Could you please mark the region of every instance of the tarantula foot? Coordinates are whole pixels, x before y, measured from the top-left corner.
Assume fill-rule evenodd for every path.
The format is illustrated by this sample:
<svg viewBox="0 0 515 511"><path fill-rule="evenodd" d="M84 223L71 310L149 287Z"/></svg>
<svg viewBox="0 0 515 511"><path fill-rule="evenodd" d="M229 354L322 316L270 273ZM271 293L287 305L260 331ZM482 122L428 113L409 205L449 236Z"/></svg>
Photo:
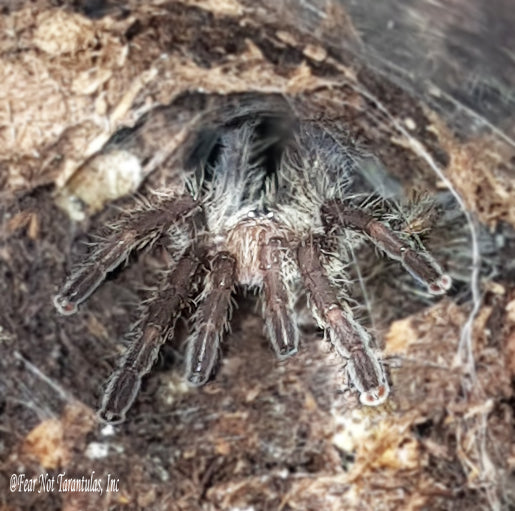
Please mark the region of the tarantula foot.
<svg viewBox="0 0 515 511"><path fill-rule="evenodd" d="M373 388L361 393L359 397L361 404L368 406L378 406L385 402L389 395L389 388L387 384L382 384L377 387Z"/></svg>
<svg viewBox="0 0 515 511"><path fill-rule="evenodd" d="M452 280L450 276L446 274L443 274L435 281L429 284L428 287L429 292L434 295L440 295L444 294L451 288L452 284Z"/></svg>
<svg viewBox="0 0 515 511"><path fill-rule="evenodd" d="M289 345L281 347L277 353L278 358L281 360L288 358L294 355L298 352L298 346L296 345Z"/></svg>
<svg viewBox="0 0 515 511"><path fill-rule="evenodd" d="M353 351L349 360L347 368L350 381L360 394L359 399L362 404L368 406L378 406L385 402L389 395L389 387L383 367L381 363L372 350L362 347L354 347Z"/></svg>
<svg viewBox="0 0 515 511"><path fill-rule="evenodd" d="M205 372L200 370L197 371L193 370L186 375L186 379L189 384L193 386L198 387L204 385L208 381L210 374L209 372Z"/></svg>
<svg viewBox="0 0 515 511"><path fill-rule="evenodd" d="M202 342L199 338L195 338L189 347L186 368L186 381L191 385L197 387L204 385L209 379L218 358L218 352L219 340L217 335L213 332L209 332L210 335L204 337Z"/></svg>
<svg viewBox="0 0 515 511"><path fill-rule="evenodd" d="M294 322L285 313L288 311L282 311L283 315L274 317L274 321L270 321L267 325L268 336L271 342L278 359L283 360L297 353L298 351L299 340L297 328Z"/></svg>
<svg viewBox="0 0 515 511"><path fill-rule="evenodd" d="M76 313L78 309L77 303L72 302L62 294L56 294L53 300L53 304L59 313L66 316L71 315Z"/></svg>
<svg viewBox="0 0 515 511"><path fill-rule="evenodd" d="M125 421L125 414L120 414L103 408L98 411L97 416L100 421L114 425L120 424Z"/></svg>
<svg viewBox="0 0 515 511"><path fill-rule="evenodd" d="M109 383L103 398L102 406L98 415L101 420L114 424L124 422L126 413L134 401L138 393L141 383L141 377L135 372L130 370L126 370L115 374Z"/></svg>
<svg viewBox="0 0 515 511"><path fill-rule="evenodd" d="M216 335L208 336L201 343L197 337L189 346L186 368L186 381L191 385L197 387L204 385L209 379L217 360L217 354L219 341Z"/></svg>

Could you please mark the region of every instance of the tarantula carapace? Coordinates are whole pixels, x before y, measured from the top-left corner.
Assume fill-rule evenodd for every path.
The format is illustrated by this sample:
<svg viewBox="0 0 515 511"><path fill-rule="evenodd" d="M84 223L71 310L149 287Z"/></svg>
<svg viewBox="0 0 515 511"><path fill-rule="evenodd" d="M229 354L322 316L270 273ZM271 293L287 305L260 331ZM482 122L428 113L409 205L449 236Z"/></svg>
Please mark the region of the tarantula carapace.
<svg viewBox="0 0 515 511"><path fill-rule="evenodd" d="M162 283L144 304L141 319L130 333L132 344L107 386L100 416L107 421L121 421L137 395L142 376L149 371L162 344L174 336L174 327L181 310L193 301L195 309L186 351L186 378L192 385L204 385L212 372L230 316L233 293L237 285L259 290L267 336L279 358L294 355L300 342L294 304L299 296L307 293L309 306L320 327L325 330L338 354L345 360L350 383L356 388L364 405L380 405L389 395L389 386L369 332L357 321L345 299L345 268L340 264L341 275L335 275L334 265L327 258L343 261L345 252L338 247L364 237L397 261L433 294L442 294L450 288L451 280L426 251L414 248L374 216L373 208L363 206L363 195L358 188L368 179L361 167L362 155L351 139L325 125L299 114L294 101L275 94L195 95L152 112L125 136L125 148L137 154L142 166L159 152L157 144L166 146L172 138L176 148L161 158L170 178L166 189L152 192L118 222L108 238L97 245L87 259L74 270L53 302L61 314L72 314L104 280L107 274L126 260L130 252L163 238L174 262L162 278ZM103 151L119 150L121 137L116 135ZM350 237L341 235L349 230L357 233Z"/></svg>

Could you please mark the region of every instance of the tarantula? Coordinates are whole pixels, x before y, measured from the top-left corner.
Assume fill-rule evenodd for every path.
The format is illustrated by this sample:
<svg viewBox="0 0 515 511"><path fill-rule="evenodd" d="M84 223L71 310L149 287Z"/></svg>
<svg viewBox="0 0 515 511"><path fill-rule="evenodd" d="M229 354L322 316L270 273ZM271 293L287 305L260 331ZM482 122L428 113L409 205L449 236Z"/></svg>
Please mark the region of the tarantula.
<svg viewBox="0 0 515 511"><path fill-rule="evenodd" d="M167 188L153 193L118 222L112 232L69 277L54 301L57 310L64 315L75 313L79 304L85 301L112 271L128 258L130 252L164 239L174 262L163 277L161 284L145 303L140 321L131 329L132 344L106 388L99 417L112 422L122 421L136 396L143 376L150 371L162 344L173 337L175 324L181 311L193 300L196 309L186 351L186 380L194 386L204 385L211 375L230 316L234 286L259 289L266 332L278 357L285 358L298 351L299 332L294 305L298 295L307 294L310 308L319 326L327 332L333 347L345 361L350 383L359 391L361 404L372 406L382 404L389 396L389 385L369 332L357 321L345 299L341 278L336 278L327 257L341 260L345 251L340 248L349 241L341 233L351 230L367 239L399 263L434 295L446 293L452 281L427 251L412 247L364 206L359 188L368 182L362 167L362 155L352 140L325 125L299 114L293 101L276 94L195 95L190 94L168 106L155 109L135 127L115 136L103 152L119 151L121 138L130 141L125 144L143 166L156 158L166 166L171 177ZM163 141L163 125L169 138ZM162 151L160 145L176 149Z"/></svg>

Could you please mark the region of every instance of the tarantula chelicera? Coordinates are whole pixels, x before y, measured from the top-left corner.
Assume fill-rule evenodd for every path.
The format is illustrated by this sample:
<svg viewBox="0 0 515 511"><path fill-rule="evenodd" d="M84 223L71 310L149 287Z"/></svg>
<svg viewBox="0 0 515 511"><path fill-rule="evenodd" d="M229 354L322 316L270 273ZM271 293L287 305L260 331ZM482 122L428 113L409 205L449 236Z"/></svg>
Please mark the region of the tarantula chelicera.
<svg viewBox="0 0 515 511"><path fill-rule="evenodd" d="M327 258L344 259L342 245L349 242L341 233L351 230L370 241L398 262L434 295L448 291L452 282L428 252L412 246L375 217L370 207L365 207L359 189L367 180L359 150L346 136L298 113L294 102L275 94L203 95L199 93L152 112L122 136L131 138L129 146L143 167L150 159L160 158L171 177L166 189L154 192L121 220L113 231L70 276L53 302L61 314L73 314L103 281L107 274L126 260L130 252L164 238L174 262L163 277L161 285L146 302L139 322L131 330L132 345L106 387L100 416L107 421L121 421L135 399L143 376L149 371L162 344L173 337L175 323L182 309L193 301L196 310L186 352L186 380L196 386L207 382L217 359L223 333L228 324L235 285L259 290L267 336L280 359L298 351L299 334L294 305L298 296L307 293L310 308L320 327L326 331L337 353L345 360L349 381L358 390L362 405L379 405L387 399L390 390L381 361L375 353L372 336L354 317L350 306L345 302L341 275L337 277ZM170 140L158 140L151 135L166 123ZM114 151L120 140L118 134L103 151ZM163 152L157 143L165 146L173 139L173 150Z"/></svg>

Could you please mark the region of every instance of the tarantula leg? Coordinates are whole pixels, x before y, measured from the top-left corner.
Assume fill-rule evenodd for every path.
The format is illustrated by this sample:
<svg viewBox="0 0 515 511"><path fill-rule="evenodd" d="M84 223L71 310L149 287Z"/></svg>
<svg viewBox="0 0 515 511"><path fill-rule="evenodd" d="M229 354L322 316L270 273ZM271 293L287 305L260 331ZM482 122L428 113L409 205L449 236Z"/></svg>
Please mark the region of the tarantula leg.
<svg viewBox="0 0 515 511"><path fill-rule="evenodd" d="M201 297L201 301L195 315L195 331L188 343L186 366L186 377L189 383L196 386L203 385L208 379L216 361L222 333L227 323L231 302L231 296L236 278L236 262L233 256L227 252L218 252L211 261L211 269L206 278L204 290Z"/></svg>
<svg viewBox="0 0 515 511"><path fill-rule="evenodd" d="M369 214L357 209L346 208L340 201L330 201L322 206L321 212L324 224L329 228L335 223L339 226L356 230L367 234L374 244L383 250L392 258L400 261L407 271L426 286L429 292L434 295L443 294L451 288L452 281L449 275L445 274L435 260L428 254L415 250L401 240L398 236L382 223L376 220Z"/></svg>
<svg viewBox="0 0 515 511"><path fill-rule="evenodd" d="M199 266L198 260L189 254L180 259L172 272L166 277L166 281L154 294L150 299L144 318L134 337L134 341L127 352L123 361L108 383L103 399L99 415L103 420L113 423L123 422L126 413L134 401L140 388L142 377L149 372L157 357L162 344L172 337L177 319L181 311L187 303L192 291L191 281L194 277Z"/></svg>
<svg viewBox="0 0 515 511"><path fill-rule="evenodd" d="M134 248L141 248L158 237L167 229L181 218L189 213L195 208L196 204L190 196L182 196L163 200L151 208L139 211L128 221L118 226L112 237L101 244L88 258L85 263L72 273L65 283L60 292L54 298L54 305L61 314L68 315L75 313L79 304L83 302L100 286L107 274L121 264Z"/></svg>
<svg viewBox="0 0 515 511"><path fill-rule="evenodd" d="M284 238L274 237L266 241L266 234L263 230L260 235L260 268L263 273L263 290L264 294L263 313L268 336L278 357L285 358L297 352L299 340L298 330L294 319L293 311L290 305L287 290L282 275L284 247Z"/></svg>
<svg viewBox="0 0 515 511"><path fill-rule="evenodd" d="M316 240L300 245L298 249L298 260L301 276L312 300L321 325L329 331L331 341L340 356L348 360L347 370L350 380L360 393L360 402L365 405L376 406L384 402L389 395L389 388L382 365L370 348L370 334L355 321L348 307L343 307L339 302L336 291L332 285L320 261L321 250Z"/></svg>

